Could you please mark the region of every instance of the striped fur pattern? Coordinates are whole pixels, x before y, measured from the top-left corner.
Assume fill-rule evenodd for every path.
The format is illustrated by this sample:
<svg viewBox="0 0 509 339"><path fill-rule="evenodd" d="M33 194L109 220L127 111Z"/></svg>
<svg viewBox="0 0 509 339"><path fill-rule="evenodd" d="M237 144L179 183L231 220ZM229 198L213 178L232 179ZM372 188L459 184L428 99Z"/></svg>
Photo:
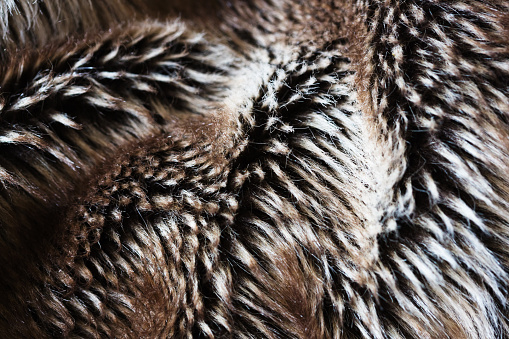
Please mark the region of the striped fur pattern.
<svg viewBox="0 0 509 339"><path fill-rule="evenodd" d="M9 338L508 338L509 215L509 6L504 1L376 0L293 1L283 0L161 2L54 0L33 2L2 0L1 5L0 134L0 335Z"/></svg>

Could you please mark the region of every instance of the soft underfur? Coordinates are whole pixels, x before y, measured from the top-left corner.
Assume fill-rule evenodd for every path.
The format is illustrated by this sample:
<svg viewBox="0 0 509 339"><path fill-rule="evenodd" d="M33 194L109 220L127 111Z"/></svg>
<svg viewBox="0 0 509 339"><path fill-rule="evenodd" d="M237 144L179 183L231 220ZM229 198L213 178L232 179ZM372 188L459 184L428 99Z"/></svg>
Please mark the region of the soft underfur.
<svg viewBox="0 0 509 339"><path fill-rule="evenodd" d="M504 0L270 0L206 1L68 0L0 0L0 338L509 338L509 4Z"/></svg>

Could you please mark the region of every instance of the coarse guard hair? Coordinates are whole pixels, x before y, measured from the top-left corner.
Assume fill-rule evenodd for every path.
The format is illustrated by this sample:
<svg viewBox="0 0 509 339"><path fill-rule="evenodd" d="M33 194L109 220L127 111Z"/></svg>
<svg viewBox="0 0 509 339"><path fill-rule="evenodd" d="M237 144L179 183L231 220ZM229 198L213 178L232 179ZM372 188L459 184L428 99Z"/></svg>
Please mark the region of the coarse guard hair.
<svg viewBox="0 0 509 339"><path fill-rule="evenodd" d="M334 338L509 339L509 2L501 0L49 0L0 0L0 338Z"/></svg>

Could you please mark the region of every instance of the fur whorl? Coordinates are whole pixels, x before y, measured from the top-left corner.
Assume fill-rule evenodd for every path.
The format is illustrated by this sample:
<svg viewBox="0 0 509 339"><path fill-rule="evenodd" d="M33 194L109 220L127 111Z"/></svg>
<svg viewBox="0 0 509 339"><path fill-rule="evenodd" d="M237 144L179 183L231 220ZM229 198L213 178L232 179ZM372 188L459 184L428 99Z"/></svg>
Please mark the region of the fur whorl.
<svg viewBox="0 0 509 339"><path fill-rule="evenodd" d="M146 1L128 0L0 0L0 266L0 338L509 338L509 45L509 5L503 0L355 0Z"/></svg>

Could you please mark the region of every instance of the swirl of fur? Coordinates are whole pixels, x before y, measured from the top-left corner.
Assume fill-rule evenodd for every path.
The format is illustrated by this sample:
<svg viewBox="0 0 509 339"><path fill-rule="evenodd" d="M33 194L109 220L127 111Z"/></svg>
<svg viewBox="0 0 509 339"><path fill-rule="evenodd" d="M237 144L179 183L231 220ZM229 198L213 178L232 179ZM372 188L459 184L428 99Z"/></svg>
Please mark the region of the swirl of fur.
<svg viewBox="0 0 509 339"><path fill-rule="evenodd" d="M446 0L274 0L226 1L44 0L37 1L1 0L0 5L0 263L0 337L11 338L508 338L509 226L509 5L504 1Z"/></svg>

